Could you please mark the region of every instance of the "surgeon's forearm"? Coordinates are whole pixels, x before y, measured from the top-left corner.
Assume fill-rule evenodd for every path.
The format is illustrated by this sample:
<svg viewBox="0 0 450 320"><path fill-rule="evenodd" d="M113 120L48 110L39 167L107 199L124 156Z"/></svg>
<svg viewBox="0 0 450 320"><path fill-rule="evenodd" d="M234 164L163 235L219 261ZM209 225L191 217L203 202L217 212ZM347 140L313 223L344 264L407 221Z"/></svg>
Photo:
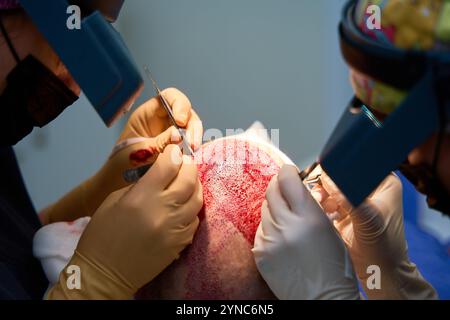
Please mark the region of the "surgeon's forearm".
<svg viewBox="0 0 450 320"><path fill-rule="evenodd" d="M101 183L97 176L93 176L85 181L62 197L56 202L45 209L40 214L40 218L43 225L61 221L73 221L81 217L88 216L92 216L97 209L106 198L113 190Z"/></svg>
<svg viewBox="0 0 450 320"><path fill-rule="evenodd" d="M61 221L72 221L85 216L92 216L104 200L113 192L126 186L127 184L123 179L119 169L121 167L117 164L124 160L118 157L108 160L98 172L62 197L62 198L41 212L40 217L42 223L45 224Z"/></svg>

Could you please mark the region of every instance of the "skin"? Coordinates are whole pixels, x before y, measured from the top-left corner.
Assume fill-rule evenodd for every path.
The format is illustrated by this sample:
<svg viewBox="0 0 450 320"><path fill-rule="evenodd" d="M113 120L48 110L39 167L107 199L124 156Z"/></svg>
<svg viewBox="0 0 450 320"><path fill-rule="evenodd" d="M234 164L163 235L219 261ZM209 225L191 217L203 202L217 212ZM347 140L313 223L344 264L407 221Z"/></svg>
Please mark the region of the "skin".
<svg viewBox="0 0 450 320"><path fill-rule="evenodd" d="M12 12L2 12L2 21L14 47L21 60L31 54L42 63L69 87L76 95L80 96L80 88L74 80L67 69L42 35L33 24L30 18L21 10ZM0 55L2 58L0 61L0 94L6 88L6 77L13 69L17 64L4 38L0 34Z"/></svg>

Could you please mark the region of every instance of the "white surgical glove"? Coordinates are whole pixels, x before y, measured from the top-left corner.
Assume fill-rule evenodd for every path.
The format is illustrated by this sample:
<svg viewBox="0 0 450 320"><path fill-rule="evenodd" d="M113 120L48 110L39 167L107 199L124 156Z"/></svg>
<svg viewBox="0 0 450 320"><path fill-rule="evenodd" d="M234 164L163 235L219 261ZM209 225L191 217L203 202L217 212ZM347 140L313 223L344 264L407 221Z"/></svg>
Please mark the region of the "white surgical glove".
<svg viewBox="0 0 450 320"><path fill-rule="evenodd" d="M325 192L313 192L316 198L320 202L327 213L336 209L340 218L334 222L335 226L348 248L359 279L369 299L436 299L437 295L434 289L422 276L414 263L409 260L406 240L404 234L402 198L402 187L399 178L393 174L389 175L369 197L365 202L355 210L349 203L327 175L323 172L321 178ZM375 273L379 267L379 282L377 282ZM316 197L320 193L320 198Z"/></svg>
<svg viewBox="0 0 450 320"><path fill-rule="evenodd" d="M344 244L331 223L317 203L303 184L299 177L296 167L285 165L270 183L266 195L266 200L263 204L261 223L257 231L253 251L258 269L261 274L275 295L280 299L360 299L356 277L353 271L351 262Z"/></svg>

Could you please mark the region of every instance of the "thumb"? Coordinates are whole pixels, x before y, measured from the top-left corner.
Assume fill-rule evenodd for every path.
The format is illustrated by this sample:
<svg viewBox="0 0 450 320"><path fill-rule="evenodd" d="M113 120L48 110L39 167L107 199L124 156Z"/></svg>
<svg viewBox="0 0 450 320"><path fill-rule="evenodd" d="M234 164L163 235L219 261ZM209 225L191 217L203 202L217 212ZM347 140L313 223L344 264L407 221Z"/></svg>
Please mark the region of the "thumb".
<svg viewBox="0 0 450 320"><path fill-rule="evenodd" d="M317 203L313 197L303 184L299 176L298 170L295 166L289 165L284 165L280 170L278 174L278 178L279 186L281 194L288 204L291 210L302 216L309 215L316 212L319 207Z"/></svg>

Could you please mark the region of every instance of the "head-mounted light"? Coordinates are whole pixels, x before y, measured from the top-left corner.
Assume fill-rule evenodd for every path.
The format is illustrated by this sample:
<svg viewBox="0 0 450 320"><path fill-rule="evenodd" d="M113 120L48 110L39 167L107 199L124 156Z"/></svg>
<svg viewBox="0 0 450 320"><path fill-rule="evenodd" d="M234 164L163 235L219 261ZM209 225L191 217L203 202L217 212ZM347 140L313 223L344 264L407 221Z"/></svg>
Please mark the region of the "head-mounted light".
<svg viewBox="0 0 450 320"><path fill-rule="evenodd" d="M21 5L32 19L39 30L48 41L70 72L106 125L110 126L118 117L128 110L143 88L143 80L129 52L120 35L109 23L115 21L123 4L123 0L73 0L69 2L65 0L20 0ZM66 22L69 17L67 10L70 4L78 5L81 10L81 29L69 29Z"/></svg>

